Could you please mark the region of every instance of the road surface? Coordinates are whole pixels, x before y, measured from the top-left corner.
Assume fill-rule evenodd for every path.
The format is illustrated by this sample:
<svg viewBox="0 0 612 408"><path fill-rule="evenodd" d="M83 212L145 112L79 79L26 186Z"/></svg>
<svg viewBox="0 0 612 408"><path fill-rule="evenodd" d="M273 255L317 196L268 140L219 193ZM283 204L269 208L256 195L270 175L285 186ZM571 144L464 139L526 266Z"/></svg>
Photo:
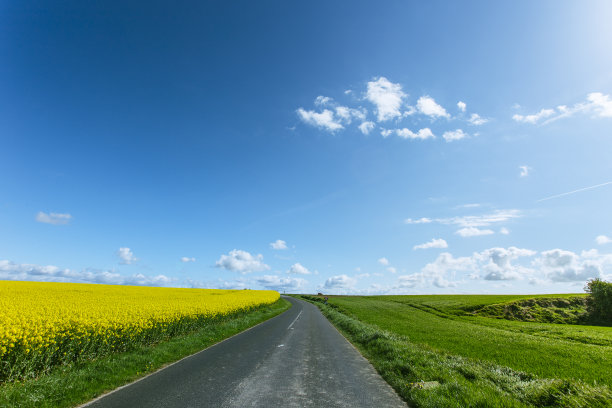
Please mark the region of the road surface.
<svg viewBox="0 0 612 408"><path fill-rule="evenodd" d="M85 405L89 408L118 408L263 407L321 407L382 408L407 407L404 403L361 355L327 320L314 305L294 298L286 298L294 305L288 311L255 327L184 359L134 383L121 388Z"/></svg>

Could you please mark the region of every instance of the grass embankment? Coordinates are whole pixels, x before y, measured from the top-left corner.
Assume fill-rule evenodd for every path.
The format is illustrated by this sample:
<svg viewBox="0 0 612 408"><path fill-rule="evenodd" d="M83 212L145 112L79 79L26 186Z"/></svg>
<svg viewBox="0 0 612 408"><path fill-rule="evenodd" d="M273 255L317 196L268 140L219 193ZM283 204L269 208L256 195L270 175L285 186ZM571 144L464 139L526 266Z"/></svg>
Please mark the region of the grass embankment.
<svg viewBox="0 0 612 408"><path fill-rule="evenodd" d="M90 361L63 365L40 377L20 382L7 383L0 386L0 407L30 408L71 407L90 400L106 392L131 382L182 358L197 352L275 316L288 309L291 303L281 299L272 305L263 306L218 320L193 332L175 337L152 346L140 346L128 352L107 356Z"/></svg>
<svg viewBox="0 0 612 408"><path fill-rule="evenodd" d="M383 296L379 297L342 297L330 298L328 306L317 303L327 317L353 342L403 398L415 407L497 406L516 407L585 407L612 406L612 329L607 327L576 326L501 320L475 316L470 313L491 304L520 300L518 296ZM430 389L419 389L410 384L421 381L437 381L441 385Z"/></svg>

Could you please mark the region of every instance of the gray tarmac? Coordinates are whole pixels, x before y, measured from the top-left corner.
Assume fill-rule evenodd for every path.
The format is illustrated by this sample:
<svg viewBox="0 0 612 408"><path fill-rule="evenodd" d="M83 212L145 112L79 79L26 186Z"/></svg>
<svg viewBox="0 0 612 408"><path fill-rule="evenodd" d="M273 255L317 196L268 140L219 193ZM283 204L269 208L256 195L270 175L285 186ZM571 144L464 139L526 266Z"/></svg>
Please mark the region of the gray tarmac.
<svg viewBox="0 0 612 408"><path fill-rule="evenodd" d="M368 407L386 408L407 407L404 403L368 362L327 320L314 305L292 298L286 298L294 305L288 311L257 326L182 360L138 381L114 391L83 406L90 408L117 408L264 407Z"/></svg>

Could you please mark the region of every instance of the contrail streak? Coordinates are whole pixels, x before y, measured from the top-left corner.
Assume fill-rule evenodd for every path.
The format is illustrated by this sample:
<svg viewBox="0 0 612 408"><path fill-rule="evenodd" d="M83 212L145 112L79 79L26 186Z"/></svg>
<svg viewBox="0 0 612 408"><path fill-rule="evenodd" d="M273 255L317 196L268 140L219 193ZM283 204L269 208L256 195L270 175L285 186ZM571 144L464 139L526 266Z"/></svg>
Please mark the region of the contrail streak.
<svg viewBox="0 0 612 408"><path fill-rule="evenodd" d="M607 185L612 184L612 180L604 183L592 186L579 189L573 191L567 192L537 200L536 202L540 202L552 199L561 197L588 190L593 189Z"/></svg>

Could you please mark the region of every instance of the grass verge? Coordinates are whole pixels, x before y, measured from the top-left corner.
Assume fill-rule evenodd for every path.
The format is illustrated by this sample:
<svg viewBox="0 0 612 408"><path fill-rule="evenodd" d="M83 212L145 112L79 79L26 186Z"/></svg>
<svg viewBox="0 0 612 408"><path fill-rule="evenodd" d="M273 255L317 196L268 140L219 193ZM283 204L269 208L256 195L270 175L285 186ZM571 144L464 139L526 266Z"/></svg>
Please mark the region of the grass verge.
<svg viewBox="0 0 612 408"><path fill-rule="evenodd" d="M352 342L373 365L388 383L413 407L561 407L612 407L612 393L606 385L593 385L574 379L540 378L533 374L520 371L490 362L461 356L434 349L425 344L413 343L405 336L383 330L373 324L367 324L343 312L342 308L333 304L323 305L318 298L304 297L317 305L325 316ZM432 388L414 386L422 381L440 383Z"/></svg>
<svg viewBox="0 0 612 408"><path fill-rule="evenodd" d="M20 382L7 383L0 386L0 407L31 408L58 408L71 407L88 401L106 392L131 382L182 358L195 353L277 315L288 309L291 304L282 298L276 303L233 315L228 318L216 321L214 325L208 325L191 333L178 336L150 347L141 346L131 351L76 364L63 365L40 377Z"/></svg>

